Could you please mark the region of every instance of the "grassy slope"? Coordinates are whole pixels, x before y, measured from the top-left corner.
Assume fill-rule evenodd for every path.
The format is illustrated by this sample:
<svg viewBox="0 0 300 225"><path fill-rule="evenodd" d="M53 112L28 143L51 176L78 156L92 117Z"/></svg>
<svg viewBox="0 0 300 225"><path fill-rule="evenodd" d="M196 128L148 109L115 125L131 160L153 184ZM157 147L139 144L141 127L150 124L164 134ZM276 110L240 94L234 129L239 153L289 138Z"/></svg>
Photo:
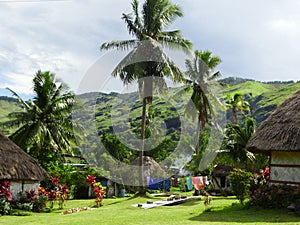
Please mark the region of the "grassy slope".
<svg viewBox="0 0 300 225"><path fill-rule="evenodd" d="M284 210L243 209L233 197L222 198L224 197L214 197L210 206L204 206L203 201L198 200L187 202L183 204L175 206L166 206L145 210L140 208L132 207L132 204L143 203L148 200L144 198L122 199L105 199L103 207L96 209L68 215L61 215L59 210L49 213L42 213L24 217L10 216L0 217L0 223L11 225L19 224L26 225L34 225L47 224L60 225L64 224L81 225L83 224L88 225L97 224L132 225L130 224L139 225L157 224L166 225L211 224L291 224L299 224L299 217L293 214L289 214ZM88 206L93 204L93 200L72 200L67 202L65 209Z"/></svg>
<svg viewBox="0 0 300 225"><path fill-rule="evenodd" d="M20 107L16 104L18 103L13 102L9 102L4 100L0 100L0 122L3 122L7 120L8 114L15 111L20 110Z"/></svg>
<svg viewBox="0 0 300 225"><path fill-rule="evenodd" d="M252 81L249 81L236 85L230 87L225 89L225 93L231 93L238 92L244 94L248 94L252 93L252 96L255 97L262 94L273 90L275 86L271 85L262 83Z"/></svg>
<svg viewBox="0 0 300 225"><path fill-rule="evenodd" d="M277 106L281 104L288 98L292 96L292 94L300 90L300 82L296 83L283 85L265 84L257 82L252 81L248 81L228 88L223 92L226 94L236 92L242 93L247 95L251 93L253 97L248 100L250 102L252 110L252 115L256 120L260 124L264 120L275 110Z"/></svg>

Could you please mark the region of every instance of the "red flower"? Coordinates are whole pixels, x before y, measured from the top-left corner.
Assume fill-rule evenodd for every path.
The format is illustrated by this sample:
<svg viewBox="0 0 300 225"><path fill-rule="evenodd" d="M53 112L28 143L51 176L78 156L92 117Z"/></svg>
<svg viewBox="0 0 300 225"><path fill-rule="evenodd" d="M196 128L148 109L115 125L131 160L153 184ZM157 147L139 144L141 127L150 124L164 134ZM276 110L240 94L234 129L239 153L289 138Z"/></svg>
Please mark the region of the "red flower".
<svg viewBox="0 0 300 225"><path fill-rule="evenodd" d="M55 190L51 190L49 193L49 200L51 201L56 200L57 194Z"/></svg>
<svg viewBox="0 0 300 225"><path fill-rule="evenodd" d="M54 186L57 186L59 184L60 180L54 175L54 176L51 181Z"/></svg>
<svg viewBox="0 0 300 225"><path fill-rule="evenodd" d="M12 199L11 194L12 194L9 187L10 185L9 186L9 181L5 180L1 183L0 184L0 197L5 197L6 201L11 201Z"/></svg>
<svg viewBox="0 0 300 225"><path fill-rule="evenodd" d="M267 167L264 172L265 174L269 174L270 172L268 167Z"/></svg>
<svg viewBox="0 0 300 225"><path fill-rule="evenodd" d="M96 177L92 175L88 175L86 179L86 181L89 185L90 186L96 182Z"/></svg>
<svg viewBox="0 0 300 225"><path fill-rule="evenodd" d="M259 171L260 175L264 175L265 171L262 169L260 169L260 173Z"/></svg>

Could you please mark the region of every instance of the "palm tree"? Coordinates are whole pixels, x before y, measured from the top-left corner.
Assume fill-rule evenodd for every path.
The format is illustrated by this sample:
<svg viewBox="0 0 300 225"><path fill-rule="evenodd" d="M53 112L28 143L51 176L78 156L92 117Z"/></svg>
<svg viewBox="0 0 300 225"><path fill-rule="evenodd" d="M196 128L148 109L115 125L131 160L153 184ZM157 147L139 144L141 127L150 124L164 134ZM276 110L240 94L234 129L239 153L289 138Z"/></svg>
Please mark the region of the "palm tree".
<svg viewBox="0 0 300 225"><path fill-rule="evenodd" d="M187 106L186 112L193 117L197 117L197 129L195 141L195 152L197 156L199 153L199 137L200 129L203 129L208 122L210 116L214 122L215 118L215 108L212 106L215 105L222 109L223 107L221 102L214 92L212 87L219 83L215 81L221 76L220 72L213 73L213 70L221 63L221 59L217 56L213 56L210 51L200 51L196 50L194 53L194 57L193 60L187 59L185 63L187 69L186 74L189 78L188 82L190 85L187 89L192 89L192 93L191 100Z"/></svg>
<svg viewBox="0 0 300 225"><path fill-rule="evenodd" d="M244 111L248 111L250 110L250 106L248 102L244 100L244 96L240 93L235 93L232 95L227 95L226 100L226 105L227 109L231 109L232 113L232 115L233 123L236 124L238 123L238 118L237 113L239 112L243 113Z"/></svg>
<svg viewBox="0 0 300 225"><path fill-rule="evenodd" d="M140 169L139 176L140 194L145 193L143 178L143 160L145 135L146 117L147 104L152 102L152 95L153 89L158 87L159 91L165 90L166 84L163 80L158 78L170 77L175 82L181 82L183 79L183 74L179 69L167 56L163 51L163 47L184 50L186 53L191 47L191 43L183 38L179 30L171 31L164 31L164 29L171 25L176 18L184 16L181 9L176 5L167 0L145 0L140 10L138 0L133 0L132 5L133 12L129 14L123 14L122 18L126 24L129 32L135 38L130 40L116 41L107 42L102 44L100 48L106 50L110 49L125 50L132 48L128 55L119 63L111 75L120 77L125 86L134 81L138 81L140 95L142 96L143 101L142 112L141 135L141 142L139 158Z"/></svg>
<svg viewBox="0 0 300 225"><path fill-rule="evenodd" d="M33 100L25 101L15 92L13 90L9 89L22 105L24 111L12 113L8 116L12 119L7 122L3 125L10 127L17 127L16 131L9 136L15 143L34 157L44 166L52 160L57 160L61 153L64 151L71 153L70 141L74 139L73 126L71 119L71 110L75 100L75 95L68 91L67 85L56 79L54 74L48 71L44 72L38 71L33 80L33 90L35 95Z"/></svg>
<svg viewBox="0 0 300 225"><path fill-rule="evenodd" d="M249 140L255 132L255 126L256 128L255 119L248 117L247 117L245 121L245 123L244 127L239 126L241 125L235 124L228 124L225 133L225 149L228 149L231 157L234 161L239 163L246 166L246 162L250 161L252 162L255 158L255 156L245 148Z"/></svg>

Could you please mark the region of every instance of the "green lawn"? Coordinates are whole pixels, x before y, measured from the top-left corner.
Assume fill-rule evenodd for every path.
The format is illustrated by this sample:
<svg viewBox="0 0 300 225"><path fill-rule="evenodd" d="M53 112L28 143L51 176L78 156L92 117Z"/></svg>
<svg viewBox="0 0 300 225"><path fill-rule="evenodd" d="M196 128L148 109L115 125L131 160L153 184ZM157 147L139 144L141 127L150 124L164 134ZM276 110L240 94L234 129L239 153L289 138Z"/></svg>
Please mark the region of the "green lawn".
<svg viewBox="0 0 300 225"><path fill-rule="evenodd" d="M243 209L235 198L231 197L224 198L222 197L214 197L210 206L204 206L203 201L198 200L187 202L183 204L175 206L163 206L147 210L131 206L134 204L140 203L144 203L148 200L145 198L132 198L104 199L104 206L93 210L85 211L67 215L61 215L61 210L55 210L50 213L34 213L30 216L6 216L0 217L0 224L14 225L19 224L26 225L57 224L74 225L103 224L124 225L133 224L137 225L158 224L162 225L167 224L173 225L204 224L276 224L300 224L300 217L293 214L289 214L284 210L273 210ZM66 203L65 209L90 206L93 205L93 200L71 200Z"/></svg>

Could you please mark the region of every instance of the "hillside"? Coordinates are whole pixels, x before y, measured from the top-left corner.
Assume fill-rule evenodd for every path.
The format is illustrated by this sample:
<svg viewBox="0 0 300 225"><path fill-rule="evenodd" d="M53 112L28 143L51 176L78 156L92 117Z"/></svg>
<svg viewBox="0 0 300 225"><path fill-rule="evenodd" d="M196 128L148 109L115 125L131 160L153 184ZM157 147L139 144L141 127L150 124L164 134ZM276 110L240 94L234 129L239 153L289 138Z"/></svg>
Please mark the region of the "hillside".
<svg viewBox="0 0 300 225"><path fill-rule="evenodd" d="M224 92L225 95L229 93L238 92L246 96L247 100L250 104L251 111L251 115L255 118L258 125L262 122L275 110L277 106L281 104L294 93L300 90L300 82L295 83L289 82L285 83L277 82L268 83L264 83L253 81L245 81L247 82L240 83L236 85L228 87Z"/></svg>
<svg viewBox="0 0 300 225"><path fill-rule="evenodd" d="M91 114L94 114L97 124L98 134L113 133L113 124L120 123L117 127L120 131L126 129L125 125L121 123L124 119L124 115L129 112L131 117L127 123L132 129L134 133L138 134L137 130L141 119L141 104L136 93L124 94L120 95L116 93L105 94L103 93L87 93L78 96L85 106L85 108L90 109ZM295 83L291 82L275 82L267 83L257 82L249 79L235 78L227 78L220 80L225 84L235 84L224 88L221 98L231 93L238 92L244 94L251 106L251 114L259 124L269 116L276 107L298 90L300 89L300 82ZM188 97L188 94L180 95L180 88L173 88L168 91L168 96L159 99L155 97L151 107L154 114L160 121L164 121L167 127L167 133L171 135L179 126L179 114L183 114ZM0 122L6 121L9 113L20 109L15 99L7 97L0 97ZM171 138L175 139L174 134Z"/></svg>

